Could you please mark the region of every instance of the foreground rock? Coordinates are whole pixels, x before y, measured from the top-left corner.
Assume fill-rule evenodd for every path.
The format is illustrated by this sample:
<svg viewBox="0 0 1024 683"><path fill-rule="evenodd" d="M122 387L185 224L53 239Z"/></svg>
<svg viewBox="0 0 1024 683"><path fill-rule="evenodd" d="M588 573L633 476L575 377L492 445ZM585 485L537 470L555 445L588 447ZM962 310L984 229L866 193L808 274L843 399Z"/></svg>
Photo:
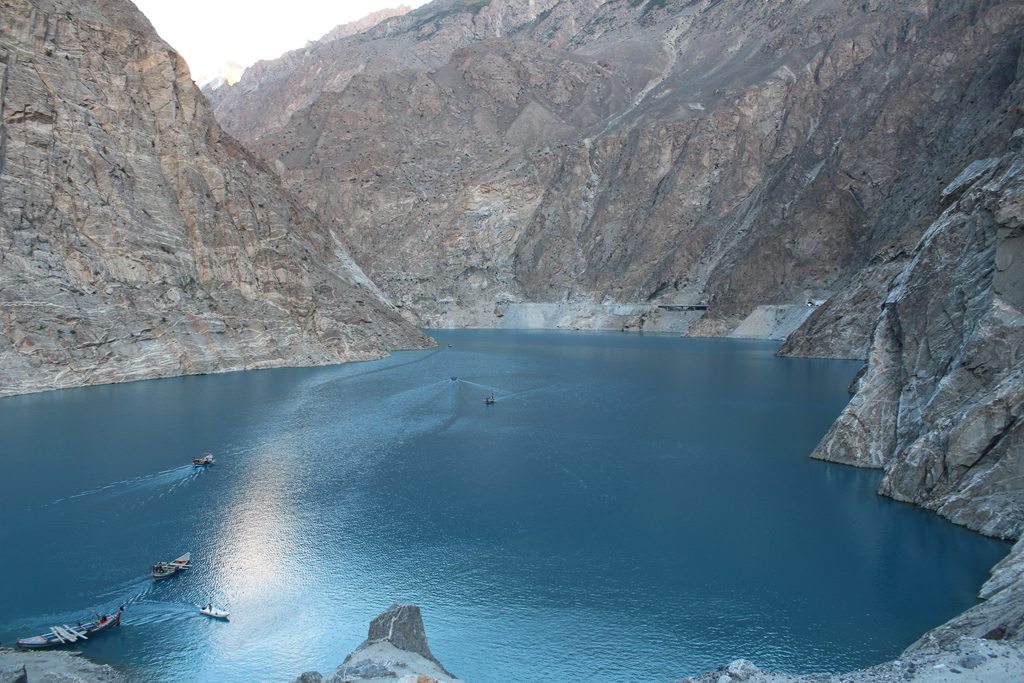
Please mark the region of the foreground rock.
<svg viewBox="0 0 1024 683"><path fill-rule="evenodd" d="M305 672L291 683L349 683L356 680L386 680L401 683L462 683L444 668L431 653L427 641L419 606L396 603L370 623L368 638L336 669L333 675L326 677L318 672Z"/></svg>
<svg viewBox="0 0 1024 683"><path fill-rule="evenodd" d="M75 653L52 651L45 652L19 651L0 651L0 683L63 683L67 682L86 683L129 683L129 679L109 666L97 664Z"/></svg>
<svg viewBox="0 0 1024 683"><path fill-rule="evenodd" d="M260 161L223 133L180 56L158 38L146 18L127 0L10 0L0 16L0 395L165 376L294 365L317 365L383 357L393 348L425 348L433 343L404 320L354 264L339 241L336 226L324 223L286 191Z"/></svg>
<svg viewBox="0 0 1024 683"><path fill-rule="evenodd" d="M761 670L748 660L737 660L717 671L682 679L675 683L952 683L1017 683L1024 679L1024 644L995 642L982 639L964 638L941 648L934 648L906 654L897 659L875 667L842 674L826 674L790 675Z"/></svg>

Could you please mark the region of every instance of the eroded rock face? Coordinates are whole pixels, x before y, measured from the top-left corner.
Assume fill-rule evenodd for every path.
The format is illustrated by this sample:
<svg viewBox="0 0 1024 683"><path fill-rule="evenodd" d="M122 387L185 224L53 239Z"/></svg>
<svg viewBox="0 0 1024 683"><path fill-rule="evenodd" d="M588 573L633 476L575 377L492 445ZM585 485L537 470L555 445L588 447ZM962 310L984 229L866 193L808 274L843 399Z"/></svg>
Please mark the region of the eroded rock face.
<svg viewBox="0 0 1024 683"><path fill-rule="evenodd" d="M538 2L495 0L482 8L439 1L387 20L370 31L255 66L240 83L213 94L219 120L277 168L310 207L347 225L343 238L359 264L412 321L425 325L497 325L499 303L710 303L708 314L688 334L727 335L758 305L796 305L811 299L841 298L854 280L868 290L815 316L833 340L794 348L791 354L864 357L887 281L856 280L871 263L899 261L939 213L940 191L970 162L990 155L985 148L1010 133L1015 115L1003 100L1016 81L1024 12L1011 2L742 2Z"/></svg>
<svg viewBox="0 0 1024 683"><path fill-rule="evenodd" d="M431 652L428 645L420 609L417 605L395 603L389 609L372 620L370 624L367 639L362 646L366 646L385 641L402 650L418 654L431 661L439 664Z"/></svg>
<svg viewBox="0 0 1024 683"><path fill-rule="evenodd" d="M382 357L391 348L424 347L432 342L402 320L348 256L334 227L318 218L281 187L263 163L222 132L180 57L156 36L147 20L129 3L116 0L10 0L0 17L0 395L143 378L289 365L313 365Z"/></svg>
<svg viewBox="0 0 1024 683"><path fill-rule="evenodd" d="M993 536L1016 540L1024 529L1024 444L1020 419L1024 411L1024 314L1019 307L1024 289L1020 286L1024 263L1019 252L1024 221L1024 158L1017 151L976 164L970 177L946 187L946 211L924 234L903 271L895 278L874 330L868 368L858 392L812 456L853 465L885 468L879 492L932 509L953 521Z"/></svg>

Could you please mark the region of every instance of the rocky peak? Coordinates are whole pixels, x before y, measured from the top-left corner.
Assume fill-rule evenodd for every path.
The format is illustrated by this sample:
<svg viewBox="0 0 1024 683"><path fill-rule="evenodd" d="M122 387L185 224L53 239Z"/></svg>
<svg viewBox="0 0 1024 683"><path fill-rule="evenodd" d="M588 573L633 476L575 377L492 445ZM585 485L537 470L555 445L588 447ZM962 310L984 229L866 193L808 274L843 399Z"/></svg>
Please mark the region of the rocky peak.
<svg viewBox="0 0 1024 683"><path fill-rule="evenodd" d="M392 17L401 16L409 12L411 8L403 4L396 8L387 8L374 12L359 20L337 26L317 40L307 42L306 49L318 43L324 43L343 38L363 32Z"/></svg>

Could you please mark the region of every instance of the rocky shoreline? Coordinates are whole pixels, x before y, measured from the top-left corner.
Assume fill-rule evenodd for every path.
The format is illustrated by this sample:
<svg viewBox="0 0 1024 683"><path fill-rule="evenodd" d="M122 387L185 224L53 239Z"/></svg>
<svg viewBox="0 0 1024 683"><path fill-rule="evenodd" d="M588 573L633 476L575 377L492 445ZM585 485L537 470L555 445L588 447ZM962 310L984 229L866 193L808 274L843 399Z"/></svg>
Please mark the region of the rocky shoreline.
<svg viewBox="0 0 1024 683"><path fill-rule="evenodd" d="M934 634L959 627L951 626L976 610L984 612L986 602L927 635L896 659L873 667L842 674L822 673L794 675L762 670L749 660L739 659L714 671L677 679L675 683L958 683L970 681L980 683L1017 683L1024 679L1024 642L965 636L946 641L935 639ZM465 683L441 664L430 652L419 606L397 603L371 621L367 638L330 675L308 670L295 678L290 683L355 683L359 681L378 681L382 683ZM0 683L130 683L131 679L107 665L96 664L75 652L0 651ZM1021 548L1019 543L1011 555L1017 573L1023 566ZM997 581L1010 564L1003 562L991 581Z"/></svg>
<svg viewBox="0 0 1024 683"><path fill-rule="evenodd" d="M51 651L2 650L0 654L0 683L130 683L130 679L110 666L93 662L76 652Z"/></svg>

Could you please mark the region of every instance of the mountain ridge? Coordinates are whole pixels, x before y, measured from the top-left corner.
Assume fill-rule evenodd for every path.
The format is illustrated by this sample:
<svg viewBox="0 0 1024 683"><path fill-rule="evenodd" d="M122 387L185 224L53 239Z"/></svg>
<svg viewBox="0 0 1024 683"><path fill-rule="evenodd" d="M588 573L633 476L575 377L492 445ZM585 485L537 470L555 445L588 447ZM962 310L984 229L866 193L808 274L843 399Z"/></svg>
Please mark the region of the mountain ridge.
<svg viewBox="0 0 1024 683"><path fill-rule="evenodd" d="M919 235L936 216L940 190L960 167L985 154L976 138L1008 139L1010 130L978 132L1014 78L1018 51L1012 37L1021 20L1012 3L859 3L824 0L820 2L650 3L541 3L493 2L473 12L450 2L426 4L387 29L332 43L330 50L269 64L232 88L209 94L220 121L275 167L311 208L346 225L346 241L360 265L416 325L494 326L500 301L535 303L709 303L708 317L693 328L692 334L726 334L759 305L791 305L829 297L845 288L879 252ZM864 357L870 322L859 327L857 354ZM421 196L442 198L428 212L416 207ZM442 264L423 273L422 263ZM444 182L455 167L458 179Z"/></svg>

